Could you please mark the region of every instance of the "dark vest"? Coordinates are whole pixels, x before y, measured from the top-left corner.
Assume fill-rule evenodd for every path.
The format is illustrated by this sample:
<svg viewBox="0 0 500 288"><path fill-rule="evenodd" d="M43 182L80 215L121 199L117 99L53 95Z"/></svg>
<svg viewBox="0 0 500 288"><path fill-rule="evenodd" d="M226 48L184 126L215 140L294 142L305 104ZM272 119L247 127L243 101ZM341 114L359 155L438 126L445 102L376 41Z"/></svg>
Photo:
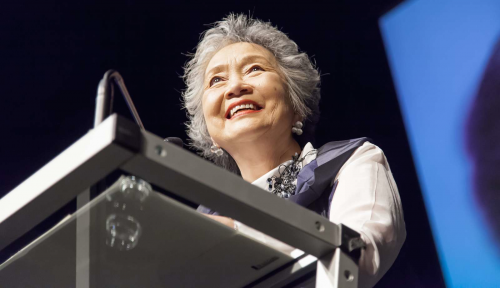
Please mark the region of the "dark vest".
<svg viewBox="0 0 500 288"><path fill-rule="evenodd" d="M321 215L328 218L330 213L329 208L338 183L338 181L332 183L341 168L344 164L351 156L354 151L371 139L363 137L364 138L330 142L317 149L318 153L316 159L305 165L299 173L297 179L296 193L288 199ZM216 215L220 215L219 213L201 205L196 209L202 213Z"/></svg>

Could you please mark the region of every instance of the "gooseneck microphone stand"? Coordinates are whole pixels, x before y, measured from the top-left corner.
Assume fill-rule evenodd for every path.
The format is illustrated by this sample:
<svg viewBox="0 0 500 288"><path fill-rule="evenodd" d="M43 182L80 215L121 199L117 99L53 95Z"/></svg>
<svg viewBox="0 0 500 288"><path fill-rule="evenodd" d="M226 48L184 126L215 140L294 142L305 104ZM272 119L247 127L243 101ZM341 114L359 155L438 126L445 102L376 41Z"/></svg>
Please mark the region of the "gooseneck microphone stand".
<svg viewBox="0 0 500 288"><path fill-rule="evenodd" d="M113 81L120 90L128 107L132 114L136 123L137 123L141 130L145 130L144 126L137 111L122 77L116 70L108 70L100 81L98 87L96 101L94 128L111 115L113 111L114 91ZM183 147L183 141L177 137L168 137L163 140L182 147Z"/></svg>
<svg viewBox="0 0 500 288"><path fill-rule="evenodd" d="M142 131L144 130L144 126L137 111L128 91L126 87L123 79L117 71L113 70L108 70L104 75L99 84L97 93L96 102L95 118L94 123L94 128L98 125L107 117L112 113L114 93L114 87L112 81L117 85L125 99L126 102L136 122Z"/></svg>

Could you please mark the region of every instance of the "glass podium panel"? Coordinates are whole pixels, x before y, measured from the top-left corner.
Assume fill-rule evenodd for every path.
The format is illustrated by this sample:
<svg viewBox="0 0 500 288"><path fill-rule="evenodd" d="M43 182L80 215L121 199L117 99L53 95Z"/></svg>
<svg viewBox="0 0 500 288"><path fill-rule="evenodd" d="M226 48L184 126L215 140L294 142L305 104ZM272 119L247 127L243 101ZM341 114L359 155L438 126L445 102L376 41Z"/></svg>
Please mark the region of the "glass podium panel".
<svg viewBox="0 0 500 288"><path fill-rule="evenodd" d="M153 190L149 184L135 177L121 176L106 190L76 212L66 217L51 229L9 259L0 266L0 281L2 287L75 287L79 288L88 287L242 287L293 260L291 256L271 248L197 212L191 207Z"/></svg>

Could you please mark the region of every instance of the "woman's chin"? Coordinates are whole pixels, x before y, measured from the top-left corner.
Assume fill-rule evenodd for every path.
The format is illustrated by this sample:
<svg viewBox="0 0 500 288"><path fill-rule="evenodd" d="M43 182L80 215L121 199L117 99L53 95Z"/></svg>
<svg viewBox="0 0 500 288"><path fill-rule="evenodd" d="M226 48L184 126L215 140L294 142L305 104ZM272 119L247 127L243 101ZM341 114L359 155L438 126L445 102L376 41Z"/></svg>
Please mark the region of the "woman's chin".
<svg viewBox="0 0 500 288"><path fill-rule="evenodd" d="M229 141L240 142L245 142L258 141L260 136L261 138L266 130L267 132L266 126L255 122L257 121L236 121L228 125L226 124L225 130L225 134Z"/></svg>

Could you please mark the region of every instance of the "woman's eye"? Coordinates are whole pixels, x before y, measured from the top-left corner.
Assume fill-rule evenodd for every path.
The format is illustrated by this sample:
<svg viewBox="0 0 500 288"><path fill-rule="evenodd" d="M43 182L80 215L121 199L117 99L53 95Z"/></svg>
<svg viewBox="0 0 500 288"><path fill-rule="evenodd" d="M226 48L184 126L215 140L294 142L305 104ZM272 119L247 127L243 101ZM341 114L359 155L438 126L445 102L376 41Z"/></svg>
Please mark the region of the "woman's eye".
<svg viewBox="0 0 500 288"><path fill-rule="evenodd" d="M250 70L250 72L260 71L264 71L263 70L261 67L257 66L253 66Z"/></svg>
<svg viewBox="0 0 500 288"><path fill-rule="evenodd" d="M219 83L222 79L219 77L215 77L211 79L210 83L210 87L217 83Z"/></svg>

